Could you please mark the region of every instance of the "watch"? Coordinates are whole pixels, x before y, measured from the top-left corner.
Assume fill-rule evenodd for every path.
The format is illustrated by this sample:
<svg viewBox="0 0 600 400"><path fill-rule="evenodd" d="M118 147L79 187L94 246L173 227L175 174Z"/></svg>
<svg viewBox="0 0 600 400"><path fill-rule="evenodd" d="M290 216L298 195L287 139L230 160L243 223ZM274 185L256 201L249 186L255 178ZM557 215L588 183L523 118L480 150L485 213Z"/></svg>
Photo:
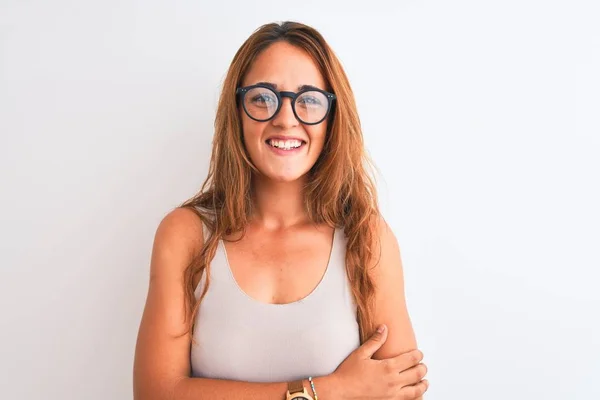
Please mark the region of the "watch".
<svg viewBox="0 0 600 400"><path fill-rule="evenodd" d="M303 384L303 380L296 380L298 381L288 382L288 390L286 394L286 400L314 400L308 393L306 389Z"/></svg>

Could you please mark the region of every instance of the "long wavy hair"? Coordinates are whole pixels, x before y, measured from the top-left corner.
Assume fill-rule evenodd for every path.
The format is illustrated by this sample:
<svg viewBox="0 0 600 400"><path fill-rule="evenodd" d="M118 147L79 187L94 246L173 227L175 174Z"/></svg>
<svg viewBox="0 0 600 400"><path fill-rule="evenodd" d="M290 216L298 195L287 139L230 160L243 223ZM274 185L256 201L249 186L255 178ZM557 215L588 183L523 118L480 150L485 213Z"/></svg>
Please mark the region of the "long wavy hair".
<svg viewBox="0 0 600 400"><path fill-rule="evenodd" d="M193 337L196 314L210 284L210 262L214 257L220 237L240 232L244 233L253 209L252 183L253 171L259 172L250 159L242 140L242 125L235 92L257 55L275 42L285 41L306 51L318 65L327 85L327 90L336 94L337 98L329 119L324 147L315 164L308 173L308 182L304 189L304 205L308 216L313 223L324 223L334 228L342 227L347 238L345 262L347 274L357 308L357 319L362 344L374 331L373 318L375 288L368 266L372 265L380 215L375 183L377 178L371 173L376 169L365 150L360 122L353 93L346 75L339 60L319 32L312 27L296 22L287 21L282 23L269 23L258 28L242 45L233 58L224 81L214 123L215 129L208 175L198 193L177 207L188 208L195 212L210 232L202 247L185 270L184 279L186 316L191 311L188 333ZM194 281L203 278L205 283L201 295L196 299Z"/></svg>

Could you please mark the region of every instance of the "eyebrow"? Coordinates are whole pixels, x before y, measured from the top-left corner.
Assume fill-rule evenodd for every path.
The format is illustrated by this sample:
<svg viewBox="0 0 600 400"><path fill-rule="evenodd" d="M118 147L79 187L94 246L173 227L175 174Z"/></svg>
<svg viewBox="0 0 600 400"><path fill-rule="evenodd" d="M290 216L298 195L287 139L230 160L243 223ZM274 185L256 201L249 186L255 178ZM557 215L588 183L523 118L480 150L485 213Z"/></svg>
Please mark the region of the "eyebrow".
<svg viewBox="0 0 600 400"><path fill-rule="evenodd" d="M313 85L309 85L306 84L298 86L297 91L301 91L307 89L314 89L323 90L325 89L321 89ZM270 82L266 82L262 81L264 82L258 82L254 84L260 84L271 87L272 89L277 90L277 84L275 83Z"/></svg>

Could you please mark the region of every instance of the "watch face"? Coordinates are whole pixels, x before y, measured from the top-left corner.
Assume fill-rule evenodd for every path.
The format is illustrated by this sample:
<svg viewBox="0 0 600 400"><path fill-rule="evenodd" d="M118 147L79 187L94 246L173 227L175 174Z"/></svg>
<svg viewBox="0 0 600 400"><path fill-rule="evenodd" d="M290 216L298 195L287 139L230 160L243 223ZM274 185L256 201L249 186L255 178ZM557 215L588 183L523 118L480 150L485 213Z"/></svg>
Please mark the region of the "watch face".
<svg viewBox="0 0 600 400"><path fill-rule="evenodd" d="M291 399L292 400L307 400L309 399L303 396L298 396Z"/></svg>

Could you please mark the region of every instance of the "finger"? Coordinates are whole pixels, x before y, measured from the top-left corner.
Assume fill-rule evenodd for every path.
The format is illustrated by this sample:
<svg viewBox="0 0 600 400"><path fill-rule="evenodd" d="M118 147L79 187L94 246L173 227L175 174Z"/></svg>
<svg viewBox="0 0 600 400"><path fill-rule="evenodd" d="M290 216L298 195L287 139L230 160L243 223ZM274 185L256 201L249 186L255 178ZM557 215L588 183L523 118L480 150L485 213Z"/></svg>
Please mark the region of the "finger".
<svg viewBox="0 0 600 400"><path fill-rule="evenodd" d="M417 383L418 384L403 387L399 392L400 398L410 400L416 399L421 397L427 391L429 387L429 383L426 379Z"/></svg>
<svg viewBox="0 0 600 400"><path fill-rule="evenodd" d="M400 382L401 386L407 386L414 385L420 382L424 378L427 373L427 367L423 364L419 364L407 370L406 370L399 373L399 377L398 381Z"/></svg>
<svg viewBox="0 0 600 400"><path fill-rule="evenodd" d="M373 335L364 343L360 346L359 350L363 359L371 358L376 351L384 344L387 338L388 329L385 325L381 325Z"/></svg>
<svg viewBox="0 0 600 400"><path fill-rule="evenodd" d="M416 349L399 355L395 357L388 359L388 363L395 369L399 372L406 370L414 366L419 364L423 358L423 354L420 350Z"/></svg>

